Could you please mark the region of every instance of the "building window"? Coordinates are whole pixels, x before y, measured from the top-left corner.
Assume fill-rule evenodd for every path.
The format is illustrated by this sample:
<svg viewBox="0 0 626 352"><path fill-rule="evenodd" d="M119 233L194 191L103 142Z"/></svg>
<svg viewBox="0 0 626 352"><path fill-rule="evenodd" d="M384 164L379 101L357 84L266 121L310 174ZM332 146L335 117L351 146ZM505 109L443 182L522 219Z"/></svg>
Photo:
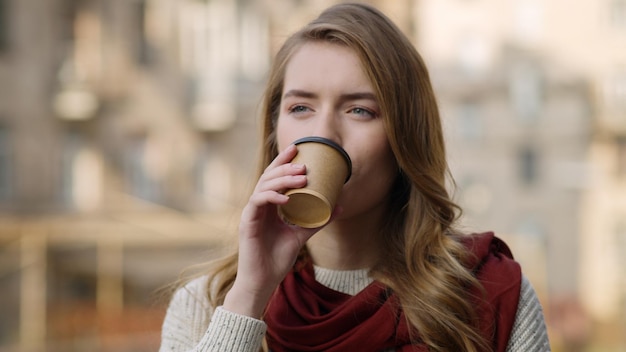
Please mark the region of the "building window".
<svg viewBox="0 0 626 352"><path fill-rule="evenodd" d="M210 1L208 2L189 2L181 6L180 51L182 68L195 80L190 98L190 117L195 127L204 131L222 131L232 127L236 118L235 103L241 56L239 50L241 43L238 14L235 1ZM251 73L254 68L249 66ZM247 20L248 25L253 25Z"/></svg>
<svg viewBox="0 0 626 352"><path fill-rule="evenodd" d="M626 28L626 0L612 0L610 3L610 22L613 27L620 28Z"/></svg>
<svg viewBox="0 0 626 352"><path fill-rule="evenodd" d="M525 185L531 185L537 182L538 174L538 156L536 150L530 147L523 147L519 152L518 158L519 160L519 175L521 182Z"/></svg>
<svg viewBox="0 0 626 352"><path fill-rule="evenodd" d="M11 154L11 147L9 139L9 132L7 127L0 126L0 200L8 199L10 195L11 191Z"/></svg>
<svg viewBox="0 0 626 352"><path fill-rule="evenodd" d="M617 158L616 163L616 174L617 178L622 180L626 180L626 136L622 136L617 138L616 143L616 154Z"/></svg>
<svg viewBox="0 0 626 352"><path fill-rule="evenodd" d="M606 85L605 102L611 114L619 116L620 115L626 117L626 70L621 69L614 73L608 80Z"/></svg>
<svg viewBox="0 0 626 352"><path fill-rule="evenodd" d="M63 203L67 206L82 211L87 211L95 209L99 204L101 199L103 178L102 163L100 156L93 149L88 147L83 136L76 132L71 132L67 136L64 142L62 159L61 178L61 195Z"/></svg>
<svg viewBox="0 0 626 352"><path fill-rule="evenodd" d="M529 63L520 63L513 66L509 83L509 92L512 105L516 116L523 122L532 122L538 119L542 109L543 97L542 80L541 73L537 67Z"/></svg>
<svg viewBox="0 0 626 352"><path fill-rule="evenodd" d="M491 63L493 59L493 49L486 38L477 33L473 33L468 31L460 41L459 46L459 62L465 74L475 77L483 72Z"/></svg>
<svg viewBox="0 0 626 352"><path fill-rule="evenodd" d="M613 254L617 260L617 267L622 268L618 275L621 279L618 283L621 293L619 303L620 304L621 318L626 320L626 268L626 244L626 219L626 213L619 214L616 214L617 221L614 229L614 242L612 247L614 250Z"/></svg>
<svg viewBox="0 0 626 352"><path fill-rule="evenodd" d="M135 30L136 39L135 48L135 58L137 62L142 65L149 65L153 60L153 53L148 38L146 29L146 15L147 9L146 2L142 0L135 3L133 9L135 17L135 21L132 22L136 25Z"/></svg>
<svg viewBox="0 0 626 352"><path fill-rule="evenodd" d="M494 194L492 189L487 182L477 180L472 177L469 177L462 181L462 186L459 188L461 197L460 202L469 215L485 215L493 205Z"/></svg>
<svg viewBox="0 0 626 352"><path fill-rule="evenodd" d="M269 39L269 24L266 18L258 13L261 13L252 9L245 9L241 14L240 24L241 23L239 46L240 70L244 77L253 80L261 80L269 66L270 56L269 50L270 46Z"/></svg>
<svg viewBox="0 0 626 352"><path fill-rule="evenodd" d="M155 149L154 143L150 144L145 136L136 136L130 141L125 163L126 180L132 194L145 200L152 201L157 201L160 197L160 189L158 179L159 169L158 165L159 159L158 153Z"/></svg>
<svg viewBox="0 0 626 352"><path fill-rule="evenodd" d="M545 232L543 227L537 216L533 214L534 215L528 215L522 218L515 228L515 233L525 237L539 240L543 240Z"/></svg>
<svg viewBox="0 0 626 352"><path fill-rule="evenodd" d="M9 41L9 32L8 34L9 29L8 20L9 20L8 7L7 0L0 0L0 54L8 49Z"/></svg>
<svg viewBox="0 0 626 352"><path fill-rule="evenodd" d="M537 43L541 38L544 31L544 25L546 22L544 14L545 5L544 5L537 1L515 1L512 23L511 23L514 35L516 40L524 45Z"/></svg>
<svg viewBox="0 0 626 352"><path fill-rule="evenodd" d="M199 154L196 164L195 171L196 186L197 192L200 196L202 205L209 210L219 210L224 208L229 203L231 194L231 185L232 175L230 166L218 152L211 150L211 146L207 144L205 150Z"/></svg>
<svg viewBox="0 0 626 352"><path fill-rule="evenodd" d="M481 114L479 104L473 101L464 101L459 104L458 123L461 136L468 141L480 141L483 134L483 125L481 119Z"/></svg>

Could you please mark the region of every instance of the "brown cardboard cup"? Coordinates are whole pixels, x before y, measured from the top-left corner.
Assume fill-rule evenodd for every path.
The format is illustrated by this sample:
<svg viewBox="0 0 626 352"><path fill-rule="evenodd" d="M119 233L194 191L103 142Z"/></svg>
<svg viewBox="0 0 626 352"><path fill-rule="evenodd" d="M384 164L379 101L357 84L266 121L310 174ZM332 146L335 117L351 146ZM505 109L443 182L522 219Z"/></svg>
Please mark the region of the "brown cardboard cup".
<svg viewBox="0 0 626 352"><path fill-rule="evenodd" d="M280 215L286 222L306 228L314 228L322 226L328 222L344 183L351 177L351 160L343 148L331 140L320 137L306 137L293 142L297 145L298 153L292 162L304 164L307 170L307 185L303 188L288 190L285 194L291 199L284 205L280 206L278 210Z"/></svg>

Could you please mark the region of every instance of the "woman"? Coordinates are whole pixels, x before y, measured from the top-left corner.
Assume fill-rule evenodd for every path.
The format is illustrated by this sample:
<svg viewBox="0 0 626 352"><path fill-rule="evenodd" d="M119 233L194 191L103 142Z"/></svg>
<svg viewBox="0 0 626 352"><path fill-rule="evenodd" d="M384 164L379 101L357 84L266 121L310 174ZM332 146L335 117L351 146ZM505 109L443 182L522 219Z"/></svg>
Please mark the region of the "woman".
<svg viewBox="0 0 626 352"><path fill-rule="evenodd" d="M265 93L262 168L258 182L240 218L238 252L214 264L211 272L178 290L171 302L163 327L162 351L257 351L261 348L276 351L429 351L545 351L549 349L541 308L533 290L504 243L491 234L463 235L452 229L458 213L444 186L448 172L440 119L427 71L411 43L386 16L366 5L344 4L331 7L285 42L274 62ZM323 136L342 146L352 158L352 176L343 189L330 222L321 228L307 229L284 223L277 214L277 207L290 201L283 191L306 185L306 165L291 163L298 149L291 143L304 136Z"/></svg>

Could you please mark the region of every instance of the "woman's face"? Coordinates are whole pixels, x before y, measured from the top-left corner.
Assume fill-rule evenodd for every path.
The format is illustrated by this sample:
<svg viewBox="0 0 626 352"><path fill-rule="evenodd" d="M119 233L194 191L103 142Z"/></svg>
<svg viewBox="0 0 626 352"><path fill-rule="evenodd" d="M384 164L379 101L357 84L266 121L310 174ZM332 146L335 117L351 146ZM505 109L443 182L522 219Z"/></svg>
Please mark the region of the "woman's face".
<svg viewBox="0 0 626 352"><path fill-rule="evenodd" d="M278 147L281 151L297 139L308 136L317 136L331 139L343 147L352 159L352 175L349 181L345 184L338 203L344 210L339 219L346 219L354 216L365 215L376 209L382 209L397 173L397 166L389 145L383 124L382 114L371 83L363 70L358 56L350 49L340 45L323 42L312 42L304 45L294 53L287 66L276 132Z"/></svg>

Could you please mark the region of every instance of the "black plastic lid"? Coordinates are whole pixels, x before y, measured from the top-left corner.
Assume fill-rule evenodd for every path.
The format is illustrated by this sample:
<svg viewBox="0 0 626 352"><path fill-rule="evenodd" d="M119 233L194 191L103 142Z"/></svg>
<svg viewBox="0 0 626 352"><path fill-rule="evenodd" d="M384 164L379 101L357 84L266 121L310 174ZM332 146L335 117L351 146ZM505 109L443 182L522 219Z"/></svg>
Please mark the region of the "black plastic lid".
<svg viewBox="0 0 626 352"><path fill-rule="evenodd" d="M295 145L304 143L309 142L315 142L325 144L337 150L344 158L348 166L348 174L344 183L350 179L352 171L352 163L350 158L348 154L340 145L329 139L323 137L313 136L308 137L304 137L299 139L294 142Z"/></svg>

